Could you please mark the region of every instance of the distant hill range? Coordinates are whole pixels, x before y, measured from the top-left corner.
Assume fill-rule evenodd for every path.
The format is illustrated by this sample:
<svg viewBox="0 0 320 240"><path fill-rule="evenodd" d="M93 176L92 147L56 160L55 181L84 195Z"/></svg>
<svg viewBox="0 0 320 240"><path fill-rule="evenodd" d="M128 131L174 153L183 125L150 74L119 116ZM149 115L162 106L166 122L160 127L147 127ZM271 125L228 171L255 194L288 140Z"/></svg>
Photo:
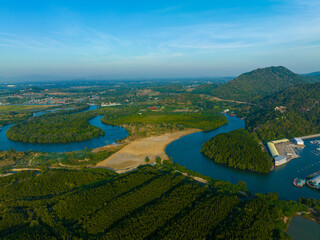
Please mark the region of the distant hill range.
<svg viewBox="0 0 320 240"><path fill-rule="evenodd" d="M316 72L305 74L303 75L310 76L320 76L320 71L319 71L317 72Z"/></svg>
<svg viewBox="0 0 320 240"><path fill-rule="evenodd" d="M312 72L314 73L305 74L301 75L304 81L309 83L313 83L320 82L320 72Z"/></svg>
<svg viewBox="0 0 320 240"><path fill-rule="evenodd" d="M296 74L286 68L284 66L260 68L247 73L245 73L221 86L215 89L211 93L215 96L224 99L237 100L253 102L266 96L283 90L288 88L305 82L310 83L320 81L316 75L304 75L304 76Z"/></svg>

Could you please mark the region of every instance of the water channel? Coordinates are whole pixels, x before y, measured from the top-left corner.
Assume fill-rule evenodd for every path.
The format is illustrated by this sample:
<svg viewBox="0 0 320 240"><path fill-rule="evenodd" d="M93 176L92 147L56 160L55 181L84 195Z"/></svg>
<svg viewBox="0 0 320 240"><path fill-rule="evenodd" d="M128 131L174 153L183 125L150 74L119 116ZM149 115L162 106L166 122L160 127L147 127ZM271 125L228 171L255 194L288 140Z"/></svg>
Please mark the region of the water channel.
<svg viewBox="0 0 320 240"><path fill-rule="evenodd" d="M87 147L90 149L105 146L106 144L110 144L114 143L118 139L122 139L127 137L128 133L125 128L103 124L101 121L102 116L98 116L88 121L92 125L101 128L105 133L105 135L100 137L85 141L71 143L57 144L41 144L25 143L9 140L6 135L7 130L14 124L7 125L3 127L0 133L0 150L6 150L11 148L17 151L30 151L28 150L47 152L65 152L81 150ZM93 105L88 109L84 111L88 111L97 109L97 106ZM39 116L44 114L47 112L37 112L34 116Z"/></svg>
<svg viewBox="0 0 320 240"><path fill-rule="evenodd" d="M183 137L173 142L167 146L166 151L167 155L173 159L173 161L190 169L213 178L229 181L236 184L239 180L245 181L250 191L253 193L262 192L260 193L277 192L282 200L296 200L301 196L307 197L320 198L320 192L307 187L299 188L293 186L292 182L295 177L304 177L320 169L320 155L312 154L318 146L310 143L310 139L305 141L306 147L300 151L301 157L293 160L284 166L275 168L275 170L268 174L259 174L233 169L226 166L217 164L200 153L202 144L209 140L217 134L226 132L245 127L244 121L236 117L231 117L227 116L229 123L215 130L204 132L198 132ZM89 121L90 124L101 128L106 135L86 141L62 144L36 144L17 142L9 140L6 136L6 132L12 125L8 125L3 127L0 133L0 150L5 150L12 148L18 151L28 151L30 150L46 152L63 152L81 150L86 147L91 148L95 148L103 146L113 143L118 139L122 139L128 136L128 132L122 127L107 125L101 122L102 116L97 116ZM94 110L98 106L91 106L87 111ZM38 115L44 114L39 112Z"/></svg>
<svg viewBox="0 0 320 240"><path fill-rule="evenodd" d="M166 151L167 155L173 159L173 161L192 170L213 178L229 181L234 184L241 180L246 182L249 190L253 193L259 193L277 192L282 200L298 200L299 197L310 197L318 199L320 198L320 192L305 186L301 188L293 186L292 182L295 177L304 177L320 169L320 155L318 156L312 153L318 146L310 143L310 140L305 140L306 147L299 151L301 157L293 160L285 165L277 168L268 174L257 174L245 171L233 169L223 165L217 164L203 155L200 151L203 143L220 133L229 132L233 130L246 127L244 121L236 117L231 117L227 116L229 123L215 130L206 132L198 132L183 137L173 142L167 146Z"/></svg>

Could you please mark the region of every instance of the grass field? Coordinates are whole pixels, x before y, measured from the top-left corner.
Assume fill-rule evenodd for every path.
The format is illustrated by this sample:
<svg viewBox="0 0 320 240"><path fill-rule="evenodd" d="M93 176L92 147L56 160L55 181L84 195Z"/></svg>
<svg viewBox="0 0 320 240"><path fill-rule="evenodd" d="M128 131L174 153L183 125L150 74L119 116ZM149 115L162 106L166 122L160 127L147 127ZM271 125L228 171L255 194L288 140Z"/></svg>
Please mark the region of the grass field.
<svg viewBox="0 0 320 240"><path fill-rule="evenodd" d="M0 106L0 111L14 111L31 110L35 110L48 108L53 106L51 105L2 105L4 106Z"/></svg>
<svg viewBox="0 0 320 240"><path fill-rule="evenodd" d="M35 111L45 109L52 107L52 105L2 105L4 106L0 106L0 125L4 125L17 122L22 120L26 120L28 118L32 116L33 111Z"/></svg>
<svg viewBox="0 0 320 240"><path fill-rule="evenodd" d="M136 113L125 115L120 116L116 118L109 118L109 115L105 115L102 121L106 123L116 124L114 125L125 124L143 125L154 124L159 125L162 127L166 127L175 128L181 130L188 128L195 128L203 130L211 130L221 126L226 123L227 123L227 119L223 116L218 114L210 115L199 113L176 113L154 112L144 112L140 114Z"/></svg>

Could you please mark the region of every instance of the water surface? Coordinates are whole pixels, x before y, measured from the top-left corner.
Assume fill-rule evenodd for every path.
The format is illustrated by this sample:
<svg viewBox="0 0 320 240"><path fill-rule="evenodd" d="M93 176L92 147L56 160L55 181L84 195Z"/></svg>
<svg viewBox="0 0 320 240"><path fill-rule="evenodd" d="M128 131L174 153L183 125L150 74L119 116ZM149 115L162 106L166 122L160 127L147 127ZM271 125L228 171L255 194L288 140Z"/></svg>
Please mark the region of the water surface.
<svg viewBox="0 0 320 240"><path fill-rule="evenodd" d="M293 217L293 218L291 222L287 231L287 234L292 237L293 240L319 240L320 238L320 224L308 219L306 219L300 216Z"/></svg>
<svg viewBox="0 0 320 240"><path fill-rule="evenodd" d="M292 182L295 177L304 177L320 169L320 157L310 153L315 150L318 146L311 144L309 139L305 141L306 147L302 150L300 150L301 157L293 160L284 166L278 167L275 170L268 174L258 174L240 170L233 169L223 165L217 164L203 155L200 151L203 143L220 133L230 132L230 131L245 127L244 121L236 117L231 117L227 116L229 123L215 130L204 132L198 132L183 137L173 142L167 146L166 151L167 155L173 159L173 161L192 170L211 177L215 179L219 179L229 181L234 184L241 180L246 182L249 190L253 193L262 192L260 193L277 192L282 200L296 200L300 197L311 197L319 199L320 197L320 191L308 188L307 186L300 188L293 186Z"/></svg>
<svg viewBox="0 0 320 240"><path fill-rule="evenodd" d="M30 151L28 150L47 152L65 152L81 150L87 147L90 149L104 146L107 144L112 144L118 139L120 140L127 137L128 133L125 128L103 124L101 121L102 116L98 116L88 121L92 125L101 128L105 133L105 135L89 140L78 142L69 143L53 144L26 143L9 140L6 135L6 131L14 124L7 125L3 127L0 133L0 150L6 150L11 148L17 151ZM84 111L88 111L97 109L97 106L93 105L88 109ZM47 111L43 112L38 112L36 116L39 116L47 112Z"/></svg>

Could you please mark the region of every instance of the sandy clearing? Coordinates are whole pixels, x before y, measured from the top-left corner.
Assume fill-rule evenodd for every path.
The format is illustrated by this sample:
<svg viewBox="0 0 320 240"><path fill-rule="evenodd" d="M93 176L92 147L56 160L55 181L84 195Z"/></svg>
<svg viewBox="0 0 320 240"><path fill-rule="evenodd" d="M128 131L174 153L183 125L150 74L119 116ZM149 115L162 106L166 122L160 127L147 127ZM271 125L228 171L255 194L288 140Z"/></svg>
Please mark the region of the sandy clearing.
<svg viewBox="0 0 320 240"><path fill-rule="evenodd" d="M100 162L95 166L100 167L110 168L116 170L124 169L133 168L145 163L145 158L148 156L150 160L150 163L155 162L156 157L160 157L162 159L169 159L165 152L165 147L170 143L184 136L192 133L202 131L198 129L188 129L190 130L181 131L173 133L168 133L163 135L150 137L136 140L130 143L126 146L105 160Z"/></svg>
<svg viewBox="0 0 320 240"><path fill-rule="evenodd" d="M27 171L42 171L42 169L36 168L12 168L11 170L12 172Z"/></svg>
<svg viewBox="0 0 320 240"><path fill-rule="evenodd" d="M125 140L118 144L111 144L104 146L92 149L92 153L93 151L94 153L106 150L117 150L121 148L130 142L126 139Z"/></svg>

